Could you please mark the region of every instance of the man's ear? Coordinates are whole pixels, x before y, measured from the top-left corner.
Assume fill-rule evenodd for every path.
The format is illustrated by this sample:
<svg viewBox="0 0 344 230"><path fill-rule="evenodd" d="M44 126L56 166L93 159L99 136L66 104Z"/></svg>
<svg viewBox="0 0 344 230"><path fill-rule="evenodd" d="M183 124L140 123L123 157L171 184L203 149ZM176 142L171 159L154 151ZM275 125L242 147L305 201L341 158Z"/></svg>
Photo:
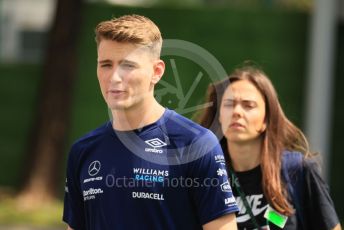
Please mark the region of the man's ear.
<svg viewBox="0 0 344 230"><path fill-rule="evenodd" d="M161 60L158 60L154 61L153 71L154 71L153 73L152 82L154 85L157 84L163 75L165 70L165 63Z"/></svg>

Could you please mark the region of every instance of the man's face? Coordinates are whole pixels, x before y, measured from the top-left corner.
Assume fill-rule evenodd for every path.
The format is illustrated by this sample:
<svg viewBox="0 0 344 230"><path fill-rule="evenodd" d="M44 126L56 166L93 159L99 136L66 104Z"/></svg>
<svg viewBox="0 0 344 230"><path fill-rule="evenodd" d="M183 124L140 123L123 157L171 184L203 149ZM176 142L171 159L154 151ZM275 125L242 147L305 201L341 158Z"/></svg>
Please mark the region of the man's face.
<svg viewBox="0 0 344 230"><path fill-rule="evenodd" d="M114 41L105 39L100 42L98 49L98 55L97 74L102 94L109 108L113 110L128 110L135 107L145 105L146 102L153 98L154 85L158 82L164 71L163 61L154 59L147 49L130 43L121 43Z"/></svg>

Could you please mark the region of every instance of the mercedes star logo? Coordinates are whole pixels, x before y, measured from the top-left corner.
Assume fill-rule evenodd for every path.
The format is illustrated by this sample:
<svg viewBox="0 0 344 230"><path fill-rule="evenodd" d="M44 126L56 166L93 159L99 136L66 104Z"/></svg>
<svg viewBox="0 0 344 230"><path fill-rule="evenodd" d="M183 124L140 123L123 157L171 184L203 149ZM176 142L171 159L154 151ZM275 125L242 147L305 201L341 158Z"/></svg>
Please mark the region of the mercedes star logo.
<svg viewBox="0 0 344 230"><path fill-rule="evenodd" d="M94 176L99 172L101 167L101 163L98 161L94 161L89 165L88 172L90 176Z"/></svg>

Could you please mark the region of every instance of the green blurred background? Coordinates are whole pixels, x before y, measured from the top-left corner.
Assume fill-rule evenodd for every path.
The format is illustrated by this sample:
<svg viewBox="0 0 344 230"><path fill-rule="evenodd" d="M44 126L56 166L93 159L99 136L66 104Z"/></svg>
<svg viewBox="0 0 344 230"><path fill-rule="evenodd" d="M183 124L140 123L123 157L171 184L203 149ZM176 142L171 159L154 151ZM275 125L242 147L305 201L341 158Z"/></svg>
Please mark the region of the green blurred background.
<svg viewBox="0 0 344 230"><path fill-rule="evenodd" d="M66 157L70 146L77 138L108 120L108 112L100 92L96 76L96 46L94 40L94 29L99 21L126 14L141 14L152 19L160 28L164 39L178 39L188 41L198 45L216 57L227 73L246 60L253 60L261 66L270 77L278 92L281 103L288 117L300 127L304 128L304 105L307 59L309 37L310 12L304 9L288 7L276 7L258 4L241 6L236 4L206 7L201 5L183 7L182 4L175 6L159 4L154 7L127 7L110 5L102 3L85 3L82 12L82 24L78 40L78 54L77 79L73 96L71 118L65 150L62 154ZM25 163L25 156L37 104L38 88L42 74L42 60L34 63L20 62L0 62L0 103L1 107L0 122L1 131L0 136L0 224L26 223L36 225L43 216L32 218L19 216L9 210L13 202L6 203L4 197L10 197L19 191L23 182L21 176ZM332 127L330 178L329 182L331 194L340 218L344 219L344 211L342 207L344 190L340 177L344 172L341 164L344 160L340 145L342 136L341 131L344 127L344 111L341 101L344 97L342 89L344 85L344 30L343 23L337 23L337 42L335 65L335 83ZM207 85L212 79L203 67L182 57L167 55L164 58L167 68L163 80L173 85L175 84L175 74L172 69L172 61L176 65L184 92L188 91L199 72L203 73L202 79L186 105L190 107L202 103ZM162 104L172 109L178 108L178 97L170 93L159 98ZM42 225L59 225L62 205L58 204L52 211L54 217L47 220ZM60 180L55 182L60 186L59 197L61 202L63 197L64 185L64 168L60 168ZM191 118L194 113L186 113L185 115Z"/></svg>

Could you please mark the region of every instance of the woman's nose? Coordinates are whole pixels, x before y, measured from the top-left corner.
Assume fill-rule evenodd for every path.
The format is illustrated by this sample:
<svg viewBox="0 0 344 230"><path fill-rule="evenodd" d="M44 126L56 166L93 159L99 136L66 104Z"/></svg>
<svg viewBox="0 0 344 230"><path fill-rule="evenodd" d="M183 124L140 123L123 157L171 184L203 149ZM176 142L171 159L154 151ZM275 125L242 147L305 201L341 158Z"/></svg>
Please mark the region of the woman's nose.
<svg viewBox="0 0 344 230"><path fill-rule="evenodd" d="M238 103L237 103L233 105L233 116L242 116L242 108L240 104Z"/></svg>

